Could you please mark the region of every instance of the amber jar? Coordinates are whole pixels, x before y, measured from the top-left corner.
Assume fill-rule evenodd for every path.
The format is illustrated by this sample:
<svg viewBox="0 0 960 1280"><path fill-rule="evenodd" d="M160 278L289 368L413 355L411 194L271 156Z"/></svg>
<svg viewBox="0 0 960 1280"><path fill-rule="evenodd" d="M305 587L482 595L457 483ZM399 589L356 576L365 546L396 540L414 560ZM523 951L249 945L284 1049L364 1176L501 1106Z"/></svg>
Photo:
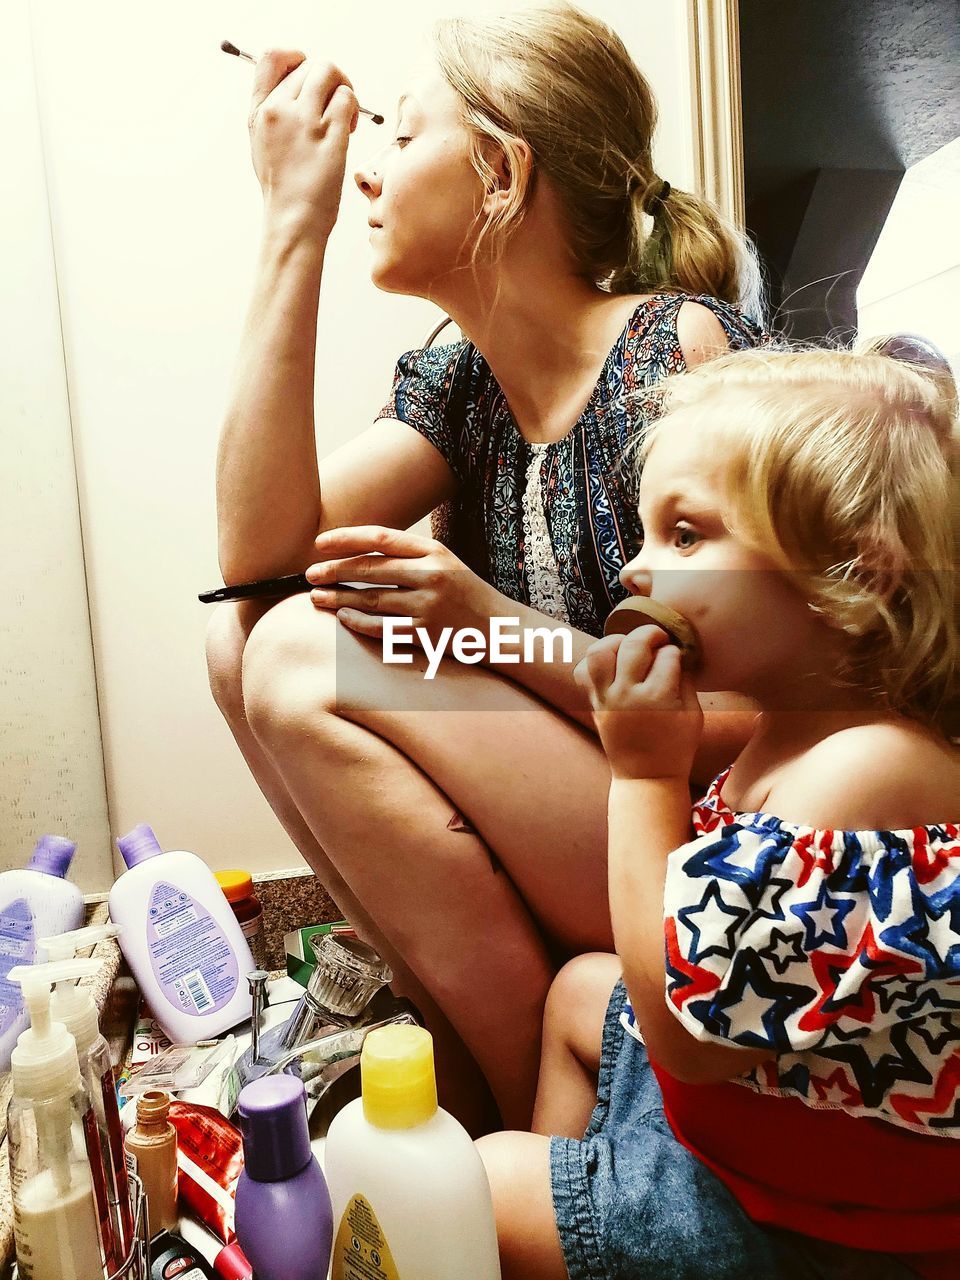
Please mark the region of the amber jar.
<svg viewBox="0 0 960 1280"><path fill-rule="evenodd" d="M266 969L262 904L256 894L251 873L241 870L224 870L216 873L216 878L246 938L258 969Z"/></svg>

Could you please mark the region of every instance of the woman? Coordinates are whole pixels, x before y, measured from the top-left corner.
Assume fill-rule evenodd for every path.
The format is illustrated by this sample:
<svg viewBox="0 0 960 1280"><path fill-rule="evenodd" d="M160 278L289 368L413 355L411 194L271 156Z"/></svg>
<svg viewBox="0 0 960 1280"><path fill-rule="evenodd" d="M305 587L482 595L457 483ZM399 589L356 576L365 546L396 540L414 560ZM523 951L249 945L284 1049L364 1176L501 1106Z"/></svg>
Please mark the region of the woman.
<svg viewBox="0 0 960 1280"><path fill-rule="evenodd" d="M258 278L218 457L220 564L227 582L311 569L317 591L266 608L248 604L219 610L208 641L212 688L250 768L288 833L347 915L388 959L435 1034L444 1098L475 1132L489 1126L497 1109L507 1125L528 1124L535 1090L542 1005L560 956L612 945L604 875L606 763L571 671L623 592L617 576L640 542L635 490L620 456L645 419L641 390L659 377L761 336L736 304L752 302L756 277L746 247L709 206L659 179L650 160L656 108L648 86L612 30L567 5L438 25L435 64L401 98L396 138L355 180L370 202L372 278L381 289L429 297L457 322L467 341L401 358L391 400L373 426L317 464L312 413L316 317L326 240L335 222L356 99L338 67L308 64L299 53L270 53L258 65L251 118L252 154L265 196L265 228ZM443 662L434 681L423 681L423 662L386 666L378 639L386 611L413 618L431 634L517 616L525 627L569 622L575 638L571 662ZM444 543L402 531L442 505L448 533ZM399 589L341 593L328 584L365 580Z"/></svg>

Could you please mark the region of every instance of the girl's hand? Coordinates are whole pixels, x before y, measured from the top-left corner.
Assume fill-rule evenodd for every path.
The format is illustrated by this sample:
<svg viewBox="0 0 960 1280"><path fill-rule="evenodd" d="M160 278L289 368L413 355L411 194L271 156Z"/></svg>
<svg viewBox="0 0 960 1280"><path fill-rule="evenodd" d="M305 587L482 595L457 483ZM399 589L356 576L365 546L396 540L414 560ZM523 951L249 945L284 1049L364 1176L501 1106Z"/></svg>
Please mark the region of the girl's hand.
<svg viewBox="0 0 960 1280"><path fill-rule="evenodd" d="M334 64L307 62L299 51L273 50L264 54L256 64L249 125L253 163L271 216L295 223L323 238L329 235L336 220L344 175L348 137L357 125L357 102L348 79Z"/></svg>
<svg viewBox="0 0 960 1280"><path fill-rule="evenodd" d="M638 628L627 635L610 635L595 642L573 672L576 680L589 696L598 731L615 779L682 779L687 783L702 731L703 716L691 678L680 670L681 653L661 628L651 625Z"/></svg>
<svg viewBox="0 0 960 1280"><path fill-rule="evenodd" d="M317 562L306 570L307 579L316 586L310 595L316 607L337 611L338 620L352 631L371 637L383 636L383 614L413 618L413 628L424 627L434 643L445 626L458 630L473 626L487 634L493 589L459 560L447 547L431 538L382 526L368 526L327 530L316 539ZM348 591L337 591L323 586L338 582L371 582L379 586Z"/></svg>

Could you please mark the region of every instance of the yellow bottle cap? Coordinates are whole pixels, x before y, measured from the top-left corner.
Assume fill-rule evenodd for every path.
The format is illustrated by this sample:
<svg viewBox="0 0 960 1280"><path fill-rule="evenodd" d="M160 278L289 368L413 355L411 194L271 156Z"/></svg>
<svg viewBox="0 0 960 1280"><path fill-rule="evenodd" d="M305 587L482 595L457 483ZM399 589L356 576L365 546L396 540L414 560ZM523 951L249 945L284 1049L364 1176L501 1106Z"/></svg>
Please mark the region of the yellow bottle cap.
<svg viewBox="0 0 960 1280"><path fill-rule="evenodd" d="M361 1079L364 1116L370 1124L383 1129L402 1129L414 1127L430 1119L438 1109L432 1035L424 1028L411 1025L392 1025L373 1030L366 1036L361 1053Z"/></svg>
<svg viewBox="0 0 960 1280"><path fill-rule="evenodd" d="M232 903L243 900L253 894L253 881L250 873L242 870L224 870L215 873L216 878L227 900Z"/></svg>

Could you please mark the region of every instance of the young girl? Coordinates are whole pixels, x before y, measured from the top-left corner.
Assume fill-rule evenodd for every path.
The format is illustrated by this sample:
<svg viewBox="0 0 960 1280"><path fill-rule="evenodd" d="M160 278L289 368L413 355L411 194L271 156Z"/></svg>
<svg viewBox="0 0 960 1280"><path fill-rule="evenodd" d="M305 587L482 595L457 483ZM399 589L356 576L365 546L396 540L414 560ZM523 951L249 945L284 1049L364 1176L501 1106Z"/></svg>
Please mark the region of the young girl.
<svg viewBox="0 0 960 1280"><path fill-rule="evenodd" d="M644 547L621 575L631 593L651 597L685 615L698 631L703 660L688 673L665 632L652 625L596 642L579 668L613 773L609 805L609 890L617 956L581 956L561 971L548 998L534 1134L500 1134L481 1140L499 1218L505 1278L947 1276L960 1270L960 755L949 739L959 697L957 440L954 411L933 378L880 354L752 352L724 358L670 383L666 415L648 435L640 493ZM690 812L688 785L702 721L695 690L738 689L761 708L754 737Z"/></svg>
<svg viewBox="0 0 960 1280"><path fill-rule="evenodd" d="M570 5L558 4L440 23L430 66L407 83L387 145L357 170L352 216L370 220L371 278L383 290L429 298L455 320L466 339L403 355L379 420L318 461L314 385L318 302L327 244L338 210L356 100L340 68L275 51L258 63L250 124L254 162L264 190L264 233L255 293L220 445L218 476L220 560L227 583L309 569L315 592L274 605L225 606L212 623L208 648L213 691L255 778L291 837L346 914L384 954L435 1034L444 1100L474 1128L496 1122L483 1079L508 1124L528 1126L536 1087L540 1021L557 956L612 946L603 857L608 770L571 663L444 664L428 685L418 664L386 666L379 640L385 610L413 617L435 637L444 627L488 629L492 616L520 617L525 627L569 623L579 658L625 591L617 576L639 541L635 483L620 461L625 443L645 425L643 388L708 356L757 343L755 269L746 244L705 201L670 184L653 167L652 142L657 112L650 88L613 30ZM445 544L406 530L444 502L449 518ZM398 589L341 593L334 584L365 579ZM567 884L582 885L577 911L570 911Z"/></svg>

